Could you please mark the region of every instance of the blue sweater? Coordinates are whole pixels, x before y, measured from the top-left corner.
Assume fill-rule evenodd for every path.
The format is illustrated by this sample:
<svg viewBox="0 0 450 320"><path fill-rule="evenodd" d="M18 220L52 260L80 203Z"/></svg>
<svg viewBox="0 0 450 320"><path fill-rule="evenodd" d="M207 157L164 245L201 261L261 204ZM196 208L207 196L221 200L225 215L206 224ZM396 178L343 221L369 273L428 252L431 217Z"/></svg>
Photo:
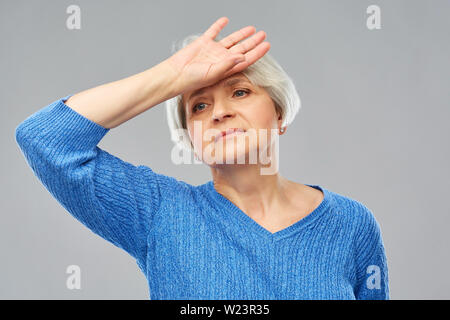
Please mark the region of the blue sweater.
<svg viewBox="0 0 450 320"><path fill-rule="evenodd" d="M136 166L120 159L96 146L109 130L77 113L64 103L72 94L54 102L31 115L18 125L15 132L16 140L33 172L57 201L73 216L93 232L131 255L148 280L150 299L389 299L388 272L386 257L380 227L370 210L361 203L317 185L307 185L322 191L324 195L322 203L306 217L278 232L271 233L256 222L229 200L216 191L212 181L196 186L155 172L145 165Z"/></svg>

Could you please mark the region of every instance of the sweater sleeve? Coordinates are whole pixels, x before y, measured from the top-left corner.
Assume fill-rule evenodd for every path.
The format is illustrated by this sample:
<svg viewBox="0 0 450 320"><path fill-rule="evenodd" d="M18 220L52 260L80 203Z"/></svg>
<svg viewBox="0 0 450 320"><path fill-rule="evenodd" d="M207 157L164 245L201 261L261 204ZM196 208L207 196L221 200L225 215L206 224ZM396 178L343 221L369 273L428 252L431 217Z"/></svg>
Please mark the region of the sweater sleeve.
<svg viewBox="0 0 450 320"><path fill-rule="evenodd" d="M355 296L357 300L389 300L389 290L388 267L383 239L380 227L373 214L369 209L361 205L362 214L361 215L362 218L356 240L356 277Z"/></svg>
<svg viewBox="0 0 450 320"><path fill-rule="evenodd" d="M124 250L137 259L138 266L145 271L146 239L154 213L158 210L161 195L159 182L164 176L156 173L146 166L136 166L112 155L96 146L109 130L86 118L66 105L65 101L73 95L69 95L54 102L31 115L16 127L15 136L18 144L33 172L51 194L70 214L96 234Z"/></svg>

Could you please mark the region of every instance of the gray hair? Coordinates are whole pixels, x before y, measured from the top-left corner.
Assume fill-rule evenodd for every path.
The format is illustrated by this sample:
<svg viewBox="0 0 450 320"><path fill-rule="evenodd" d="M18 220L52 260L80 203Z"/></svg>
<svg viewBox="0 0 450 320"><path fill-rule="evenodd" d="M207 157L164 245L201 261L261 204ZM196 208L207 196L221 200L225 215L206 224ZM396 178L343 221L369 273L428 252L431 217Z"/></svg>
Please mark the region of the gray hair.
<svg viewBox="0 0 450 320"><path fill-rule="evenodd" d="M266 54L241 72L247 77L252 84L264 88L272 99L275 105L276 110L281 114L282 120L282 128L288 125L293 121L301 106L301 102L298 93L292 80L283 69L269 53ZM167 119L171 135L171 140L181 149L191 152L193 152L193 146L188 134L186 123L185 110L182 100L181 94L166 101ZM197 39L202 34L193 34L188 36L178 44L173 41L172 48L172 55ZM219 41L223 38L219 34L214 41Z"/></svg>

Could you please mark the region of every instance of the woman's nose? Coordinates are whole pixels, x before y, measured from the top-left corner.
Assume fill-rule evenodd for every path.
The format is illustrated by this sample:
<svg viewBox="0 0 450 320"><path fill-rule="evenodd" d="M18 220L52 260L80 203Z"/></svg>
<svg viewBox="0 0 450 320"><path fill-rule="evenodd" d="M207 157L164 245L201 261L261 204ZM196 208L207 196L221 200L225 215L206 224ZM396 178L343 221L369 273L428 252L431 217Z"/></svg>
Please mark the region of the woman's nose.
<svg viewBox="0 0 450 320"><path fill-rule="evenodd" d="M220 121L227 117L232 117L234 113L230 107L226 106L226 104L222 103L218 103L214 105L212 116L212 120L215 121Z"/></svg>

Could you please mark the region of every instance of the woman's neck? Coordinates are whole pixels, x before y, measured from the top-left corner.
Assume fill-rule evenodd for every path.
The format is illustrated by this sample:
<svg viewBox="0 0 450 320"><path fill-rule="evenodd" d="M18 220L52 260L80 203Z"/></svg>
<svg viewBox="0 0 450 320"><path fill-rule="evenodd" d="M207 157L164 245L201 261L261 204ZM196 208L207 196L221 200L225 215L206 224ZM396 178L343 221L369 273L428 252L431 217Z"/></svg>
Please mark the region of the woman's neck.
<svg viewBox="0 0 450 320"><path fill-rule="evenodd" d="M260 219L270 218L269 215L274 212L279 212L282 207L290 205L290 200L288 196L288 189L293 183L282 177L278 172L272 175L262 175L258 165L222 165L224 166L211 168L213 178L214 186L217 192L221 194L231 201L247 214L252 217Z"/></svg>

